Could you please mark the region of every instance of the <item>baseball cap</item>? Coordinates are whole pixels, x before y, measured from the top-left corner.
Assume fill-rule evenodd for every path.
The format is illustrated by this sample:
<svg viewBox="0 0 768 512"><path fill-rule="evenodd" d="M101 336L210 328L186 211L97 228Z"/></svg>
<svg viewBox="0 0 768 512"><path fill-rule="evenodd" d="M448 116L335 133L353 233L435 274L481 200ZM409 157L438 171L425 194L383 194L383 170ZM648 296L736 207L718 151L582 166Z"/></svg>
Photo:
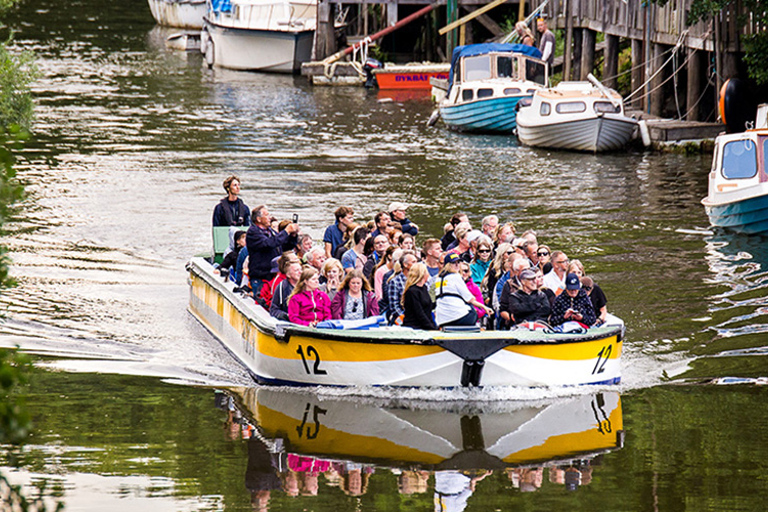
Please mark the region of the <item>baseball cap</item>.
<svg viewBox="0 0 768 512"><path fill-rule="evenodd" d="M444 255L443 262L445 264L457 262L460 260L460 259L459 255L455 253L449 253Z"/></svg>
<svg viewBox="0 0 768 512"><path fill-rule="evenodd" d="M400 202L394 202L389 205L389 210L387 211L392 212L396 210L405 210L409 207L404 203Z"/></svg>
<svg viewBox="0 0 768 512"><path fill-rule="evenodd" d="M566 276L565 282L567 290L579 290L581 287L581 283L578 276L573 273L571 273Z"/></svg>

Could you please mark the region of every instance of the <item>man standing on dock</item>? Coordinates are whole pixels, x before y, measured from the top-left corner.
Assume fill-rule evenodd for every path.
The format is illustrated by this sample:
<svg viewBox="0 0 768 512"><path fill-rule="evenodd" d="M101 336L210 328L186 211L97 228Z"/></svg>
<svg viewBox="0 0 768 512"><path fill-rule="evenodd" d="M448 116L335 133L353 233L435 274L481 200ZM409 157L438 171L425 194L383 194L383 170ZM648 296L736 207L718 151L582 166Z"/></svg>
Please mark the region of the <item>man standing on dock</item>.
<svg viewBox="0 0 768 512"><path fill-rule="evenodd" d="M547 15L543 13L537 20L537 30L542 34L539 49L542 54L542 60L546 62L550 69L550 74L554 61L554 55L556 43L555 36L548 28Z"/></svg>

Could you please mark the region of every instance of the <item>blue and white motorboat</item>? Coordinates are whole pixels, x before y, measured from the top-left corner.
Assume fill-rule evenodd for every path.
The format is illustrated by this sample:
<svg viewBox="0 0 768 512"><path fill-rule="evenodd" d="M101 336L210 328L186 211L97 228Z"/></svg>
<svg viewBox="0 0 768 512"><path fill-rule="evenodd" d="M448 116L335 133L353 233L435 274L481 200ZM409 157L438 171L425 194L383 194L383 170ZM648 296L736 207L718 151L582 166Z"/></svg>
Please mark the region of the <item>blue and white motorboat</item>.
<svg viewBox="0 0 768 512"><path fill-rule="evenodd" d="M768 157L768 103L759 107L755 128L739 133L719 135L716 140L712 167L709 176L708 194L702 201L712 225L729 229L743 234L768 234L768 175L766 171L766 161Z"/></svg>
<svg viewBox="0 0 768 512"><path fill-rule="evenodd" d="M540 59L541 55L538 49L526 45L489 43L455 47L453 52L446 95L438 105L441 117L449 128L464 131L494 133L512 133L516 126L517 103L523 98L530 98L536 90L542 89L548 82L548 65Z"/></svg>

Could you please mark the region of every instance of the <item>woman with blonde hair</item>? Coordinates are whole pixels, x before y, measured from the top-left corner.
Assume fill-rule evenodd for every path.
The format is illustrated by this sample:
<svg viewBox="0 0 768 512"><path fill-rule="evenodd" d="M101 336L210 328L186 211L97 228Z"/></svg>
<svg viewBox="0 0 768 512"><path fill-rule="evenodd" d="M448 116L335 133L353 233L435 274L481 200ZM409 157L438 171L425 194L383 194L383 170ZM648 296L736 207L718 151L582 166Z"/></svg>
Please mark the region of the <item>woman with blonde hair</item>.
<svg viewBox="0 0 768 512"><path fill-rule="evenodd" d="M329 297L332 300L338 291L344 271L340 261L334 258L330 258L325 261L322 267L321 275L326 279L325 283L321 285L320 290L326 293Z"/></svg>
<svg viewBox="0 0 768 512"><path fill-rule="evenodd" d="M333 319L358 320L379 315L378 301L369 284L365 278L361 270L355 269L347 273L336 294L331 303L331 315Z"/></svg>
<svg viewBox="0 0 768 512"><path fill-rule="evenodd" d="M434 286L436 299L435 316L436 323L439 327L448 326L470 326L476 324L478 317L475 307L483 309L488 315L494 311L477 300L469 290L464 280L458 272L461 261L458 255L453 253L446 253L444 257L444 265Z"/></svg>
<svg viewBox="0 0 768 512"><path fill-rule="evenodd" d="M314 267L307 267L302 272L301 276L290 297L288 303L288 314L290 322L311 327L315 327L318 323L331 318L330 309L330 300L326 294L319 289L319 273Z"/></svg>
<svg viewBox="0 0 768 512"><path fill-rule="evenodd" d="M520 39L520 43L524 45L530 46L534 46L534 38L532 33L530 29L524 21L518 21L515 25L515 30L517 34Z"/></svg>
<svg viewBox="0 0 768 512"><path fill-rule="evenodd" d="M437 327L432 316L432 312L434 305L429 295L426 284L430 277L427 267L424 263L416 263L411 268L408 274L403 293L402 301L404 312L403 326L425 330L436 330Z"/></svg>

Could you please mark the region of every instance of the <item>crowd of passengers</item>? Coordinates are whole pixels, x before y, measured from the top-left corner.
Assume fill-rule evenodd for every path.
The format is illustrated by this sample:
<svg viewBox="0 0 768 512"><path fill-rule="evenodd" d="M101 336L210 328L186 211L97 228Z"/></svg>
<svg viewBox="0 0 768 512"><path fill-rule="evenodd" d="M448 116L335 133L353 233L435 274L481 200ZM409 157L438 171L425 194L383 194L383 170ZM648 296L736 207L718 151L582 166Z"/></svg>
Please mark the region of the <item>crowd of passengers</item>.
<svg viewBox="0 0 768 512"><path fill-rule="evenodd" d="M530 230L518 235L512 222L501 223L495 214L484 217L478 230L473 228L466 214L456 212L445 226L442 239L428 238L417 248L418 226L406 217L407 204L394 202L367 222L357 223L352 207L340 206L334 213L336 221L325 229L322 245L316 245L311 236L301 232L298 223L274 218L264 204L250 210L239 197L240 181L235 175L223 181L228 195L214 209L213 226L248 226L247 231L233 231L233 250L226 255L218 270L231 277L275 318L308 326L332 319L359 320L384 314L389 323L431 331L448 326L480 326L490 329L504 330L525 322L545 322L555 327L573 320L591 328L606 322L607 299L598 285L588 276L580 260L570 260L565 253L539 244L536 233Z"/></svg>

